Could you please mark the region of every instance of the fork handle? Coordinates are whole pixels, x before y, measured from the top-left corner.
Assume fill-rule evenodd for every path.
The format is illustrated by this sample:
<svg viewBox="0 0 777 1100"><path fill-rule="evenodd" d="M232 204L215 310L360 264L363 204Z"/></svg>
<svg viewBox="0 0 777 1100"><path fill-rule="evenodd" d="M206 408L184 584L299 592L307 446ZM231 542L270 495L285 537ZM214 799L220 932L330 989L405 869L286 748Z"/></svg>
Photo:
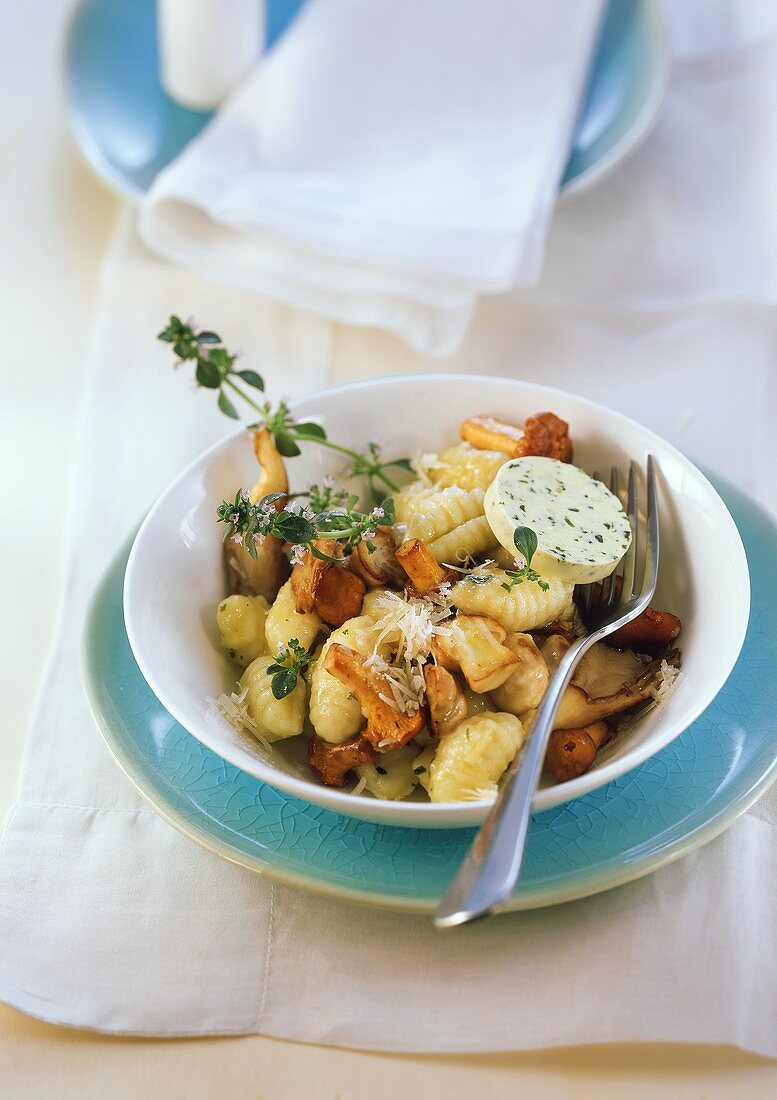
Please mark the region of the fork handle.
<svg viewBox="0 0 777 1100"><path fill-rule="evenodd" d="M577 639L564 654L535 715L524 749L510 767L494 804L443 898L437 911L434 924L439 928L455 927L495 911L512 895L521 869L533 799L544 760L546 748L562 696L571 679L578 660L596 639L596 634Z"/></svg>

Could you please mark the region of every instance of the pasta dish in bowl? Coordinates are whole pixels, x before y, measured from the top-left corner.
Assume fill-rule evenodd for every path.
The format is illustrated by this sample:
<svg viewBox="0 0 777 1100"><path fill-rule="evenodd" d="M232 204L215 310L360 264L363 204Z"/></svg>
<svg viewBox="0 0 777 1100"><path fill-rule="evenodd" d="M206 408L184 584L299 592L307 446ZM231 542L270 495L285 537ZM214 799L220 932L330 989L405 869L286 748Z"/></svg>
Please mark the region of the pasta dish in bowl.
<svg viewBox="0 0 777 1100"><path fill-rule="evenodd" d="M607 584L629 546L631 530L610 471L653 452L661 469L663 560L654 608L584 657L561 706L534 809L549 807L617 778L661 749L701 713L731 673L744 636L749 606L748 570L738 533L719 496L688 459L635 422L579 397L505 378L432 375L388 378L333 389L295 403L277 420L232 435L195 461L159 499L137 535L125 581L125 620L139 668L163 704L192 734L229 761L290 794L356 817L403 826L472 826L485 817L503 773L522 746L552 670L584 622L574 599L576 584Z"/></svg>

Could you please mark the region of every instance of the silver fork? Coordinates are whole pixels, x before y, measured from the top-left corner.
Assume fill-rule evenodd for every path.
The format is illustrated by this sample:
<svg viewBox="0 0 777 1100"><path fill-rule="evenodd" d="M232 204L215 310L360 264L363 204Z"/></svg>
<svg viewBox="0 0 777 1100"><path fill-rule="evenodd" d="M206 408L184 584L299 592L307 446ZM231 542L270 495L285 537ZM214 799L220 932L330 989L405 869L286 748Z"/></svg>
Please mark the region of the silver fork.
<svg viewBox="0 0 777 1100"><path fill-rule="evenodd" d="M523 751L509 768L497 798L441 902L435 918L435 926L441 929L455 927L496 911L511 897L521 870L533 798L542 769L546 748L560 701L582 655L596 643L637 617L649 604L655 592L659 557L659 526L655 458L648 454L646 471L647 499L644 524L639 523L637 470L634 462L630 463L626 509L632 530L632 543L618 568L601 584L598 597L594 602L592 585L580 586L577 597L581 611L591 624L588 634L574 641L562 658L538 708ZM645 545L644 568L638 585L637 555L642 541ZM619 496L618 470L612 468L610 489ZM621 579L620 593L617 584L618 575Z"/></svg>

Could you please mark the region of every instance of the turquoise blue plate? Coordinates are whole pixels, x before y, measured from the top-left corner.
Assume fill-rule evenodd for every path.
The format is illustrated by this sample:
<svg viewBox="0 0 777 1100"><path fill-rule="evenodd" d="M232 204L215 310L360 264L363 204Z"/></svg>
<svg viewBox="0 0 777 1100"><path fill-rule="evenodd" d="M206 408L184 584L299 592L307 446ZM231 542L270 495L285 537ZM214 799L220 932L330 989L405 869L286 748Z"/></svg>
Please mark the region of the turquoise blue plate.
<svg viewBox="0 0 777 1100"><path fill-rule="evenodd" d="M146 799L178 830L217 854L274 879L329 895L386 907L419 911L433 910L472 840L472 830L411 830L359 822L287 796L223 761L187 733L162 707L139 672L128 643L122 615L122 584L128 548L114 562L94 597L85 627L83 661L85 684L95 718L115 758ZM516 909L544 906L598 892L649 873L722 833L761 794L777 775L777 528L763 510L742 493L716 477L715 483L739 527L748 555L753 592L752 615L742 654L727 684L701 718L664 750L616 781L584 797L533 817L522 878L511 904Z"/></svg>
<svg viewBox="0 0 777 1100"><path fill-rule="evenodd" d="M77 142L88 163L114 190L138 200L158 174L209 121L212 113L183 109L166 96L159 81L156 31L155 0L82 0L72 19L65 53L65 72L71 124ZM648 133L658 113L667 82L668 56L662 24L654 0L610 0L561 189L570 192L592 183L621 161ZM306 0L267 0L269 46L274 43L293 19Z"/></svg>

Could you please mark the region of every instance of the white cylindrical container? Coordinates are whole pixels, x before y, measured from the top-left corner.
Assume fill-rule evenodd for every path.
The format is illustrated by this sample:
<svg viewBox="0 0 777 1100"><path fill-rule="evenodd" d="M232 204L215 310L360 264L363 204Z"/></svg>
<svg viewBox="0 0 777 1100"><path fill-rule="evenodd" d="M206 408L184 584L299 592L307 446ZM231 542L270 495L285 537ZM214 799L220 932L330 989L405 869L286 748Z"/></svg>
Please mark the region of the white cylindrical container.
<svg viewBox="0 0 777 1100"><path fill-rule="evenodd" d="M265 0L157 0L161 84L170 97L187 108L198 110L214 109L249 72L263 51L265 32Z"/></svg>

